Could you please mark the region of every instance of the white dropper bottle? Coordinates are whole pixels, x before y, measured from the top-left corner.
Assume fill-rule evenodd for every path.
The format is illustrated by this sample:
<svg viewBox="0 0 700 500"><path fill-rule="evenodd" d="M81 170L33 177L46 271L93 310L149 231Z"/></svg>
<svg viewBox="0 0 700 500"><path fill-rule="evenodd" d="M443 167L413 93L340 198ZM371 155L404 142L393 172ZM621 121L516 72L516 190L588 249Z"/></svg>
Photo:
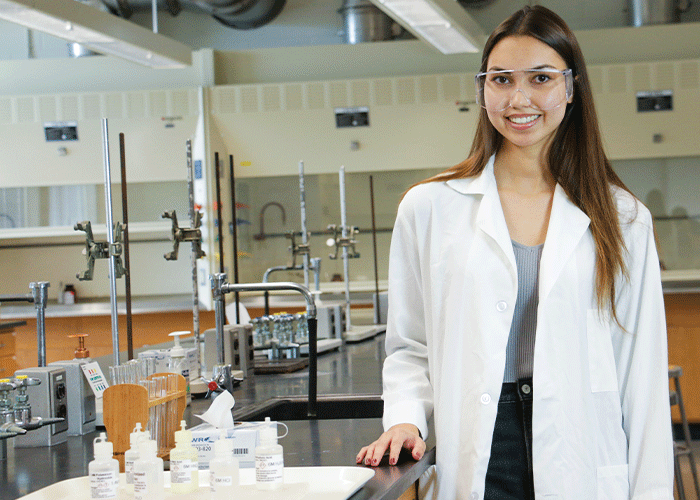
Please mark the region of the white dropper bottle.
<svg viewBox="0 0 700 500"><path fill-rule="evenodd" d="M186 386L186 398L188 406L191 401L190 381L189 372L190 371L189 362L185 349L180 345L180 336L190 335L190 331L177 331L169 334L169 336L173 337L174 346L169 351L170 358L168 370L170 372L180 374L185 378Z"/></svg>
<svg viewBox="0 0 700 500"><path fill-rule="evenodd" d="M192 435L191 431L185 429L187 423L183 420L181 420L181 430L174 432L176 445L170 452L171 493L176 494L185 494L194 492L199 489L198 451L192 444Z"/></svg>
<svg viewBox="0 0 700 500"><path fill-rule="evenodd" d="M134 496L135 500L161 500L165 497L163 459L157 456L157 443L153 440L149 439L139 442L139 449L140 457L134 464Z"/></svg>
<svg viewBox="0 0 700 500"><path fill-rule="evenodd" d="M89 463L88 469L90 481L91 499L101 499L105 500L118 498L119 477L119 462L113 458L113 446L111 442L107 441L106 433L102 432L94 441L94 460Z"/></svg>
<svg viewBox="0 0 700 500"><path fill-rule="evenodd" d="M265 421L266 426L259 430L260 445L255 448L256 482L256 487L261 490L273 490L282 486L284 482L284 468L283 447L277 443L278 438L277 433L277 426L272 427L270 418L266 416Z"/></svg>
<svg viewBox="0 0 700 500"><path fill-rule="evenodd" d="M135 427L130 436L130 449L126 451L124 455L125 463L125 468L126 488L128 492L133 493L134 488L133 483L134 485L133 467L136 460L138 460L140 456L139 451L139 442L149 438L146 432L142 430L141 423L137 422Z"/></svg>
<svg viewBox="0 0 700 500"><path fill-rule="evenodd" d="M221 431L219 439L214 444L215 457L211 460L209 465L210 473L210 486L211 500L228 500L233 498L235 491L239 484L239 461L233 455L233 439L226 439L226 431Z"/></svg>

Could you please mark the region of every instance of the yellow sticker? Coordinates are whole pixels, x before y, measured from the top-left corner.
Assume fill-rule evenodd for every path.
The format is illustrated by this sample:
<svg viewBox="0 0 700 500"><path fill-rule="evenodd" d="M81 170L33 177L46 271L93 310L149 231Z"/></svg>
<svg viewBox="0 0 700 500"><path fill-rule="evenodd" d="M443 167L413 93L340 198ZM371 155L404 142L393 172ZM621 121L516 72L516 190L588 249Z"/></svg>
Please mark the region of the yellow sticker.
<svg viewBox="0 0 700 500"><path fill-rule="evenodd" d="M246 167L251 166L252 161L242 161L240 165Z"/></svg>

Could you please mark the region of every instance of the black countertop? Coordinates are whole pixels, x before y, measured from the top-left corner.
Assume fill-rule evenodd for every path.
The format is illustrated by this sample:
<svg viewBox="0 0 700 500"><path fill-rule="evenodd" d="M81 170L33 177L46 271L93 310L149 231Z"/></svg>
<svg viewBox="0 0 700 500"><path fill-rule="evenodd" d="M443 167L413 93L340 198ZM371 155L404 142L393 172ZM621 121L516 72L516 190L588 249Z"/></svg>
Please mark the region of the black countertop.
<svg viewBox="0 0 700 500"><path fill-rule="evenodd" d="M279 442L284 448L285 465L291 467L330 466L361 467L355 464L355 457L360 448L377 438L382 432L381 418L359 418L354 419L297 421L283 421L289 426L289 434ZM67 442L50 447L13 449L12 440L8 440L7 460L0 462L0 500L12 500L62 480L87 475L88 464L93 458L93 434L68 438ZM318 394L373 395L381 393L381 365L384 358L384 335L357 343L345 345L338 350L320 355L318 362ZM365 486L352 496L352 500L397 499L434 461L434 449L417 462L405 456L395 467L384 463L375 469L375 475ZM254 403L259 403L275 397L306 396L308 384L308 370L281 375L256 375L245 380L233 393L236 403L234 412ZM202 423L195 415L204 413L210 404L209 400L195 399L185 412L185 418L190 427ZM429 449L435 445L428 440Z"/></svg>

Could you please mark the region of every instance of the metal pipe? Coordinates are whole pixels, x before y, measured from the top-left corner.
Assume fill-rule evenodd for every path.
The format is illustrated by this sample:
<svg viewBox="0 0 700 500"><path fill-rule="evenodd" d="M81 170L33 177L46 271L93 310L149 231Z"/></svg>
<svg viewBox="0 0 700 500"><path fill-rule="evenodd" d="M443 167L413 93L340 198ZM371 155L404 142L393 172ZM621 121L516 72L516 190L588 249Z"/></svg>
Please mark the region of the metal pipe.
<svg viewBox="0 0 700 500"><path fill-rule="evenodd" d="M349 255L348 247L343 244L342 251L346 304L346 332L352 328L351 322L350 287L349 264ZM344 240L348 238L347 216L345 190L345 170L344 166L341 166L339 172L340 207L341 213L341 235Z"/></svg>
<svg viewBox="0 0 700 500"><path fill-rule="evenodd" d="M299 265L295 266L277 266L269 268L265 271L262 282L267 284L269 280L269 275L273 272L277 271L298 270L303 269L303 265ZM266 316L270 314L269 301L269 291L266 290L264 293L264 313Z"/></svg>
<svg viewBox="0 0 700 500"><path fill-rule="evenodd" d="M269 281L269 277L272 272L279 271L286 271L299 270L303 269L303 265L298 265L294 266L277 266L269 268L265 271L262 282L267 284Z"/></svg>
<svg viewBox="0 0 700 500"><path fill-rule="evenodd" d="M11 302L26 302L33 303L34 299L32 294L27 294L23 295L0 295L0 303Z"/></svg>
<svg viewBox="0 0 700 500"><path fill-rule="evenodd" d="M157 0L152 0L151 8L152 14L152 27L153 33L158 33L158 9Z"/></svg>
<svg viewBox="0 0 700 500"><path fill-rule="evenodd" d="M301 292L306 301L306 310L309 323L309 387L308 414L311 418L316 416L317 406L317 350L316 307L313 295L309 289L303 285L292 282L264 283L253 283L233 284L225 283L227 276L222 272L211 276L212 295L215 302L216 331L217 339L217 350L219 354L220 363L223 364L223 304L223 295L232 292L260 292L276 290L291 290Z"/></svg>
<svg viewBox="0 0 700 500"><path fill-rule="evenodd" d="M47 304L49 282L42 281L40 282L32 282L29 286L32 291L32 297L37 313L37 334L38 356L38 367L46 367L46 336L45 315L45 311Z"/></svg>
<svg viewBox="0 0 700 500"><path fill-rule="evenodd" d="M103 117L102 122L103 150L103 160L105 180L105 201L107 218L106 222L108 241L110 250L109 265L110 292L112 330L112 339L114 358L114 367L120 364L118 324L117 292L116 281L116 260L117 256L112 254L112 250L114 247L114 225L112 207L112 195L108 128L108 119Z"/></svg>
<svg viewBox="0 0 700 500"><path fill-rule="evenodd" d="M128 203L126 173L125 138L124 132L119 134L120 146L121 187L122 199L123 232L124 244L124 267L126 271L125 276L126 325L127 331L127 356L129 360L134 359L133 346L132 304L130 262L129 228L128 217Z"/></svg>
<svg viewBox="0 0 700 500"><path fill-rule="evenodd" d="M301 224L302 238L302 244L306 247L308 244L307 221L306 214L305 191L304 172L304 166L303 161L299 161L299 175L300 197ZM308 289L309 285L309 256L308 252L303 254L303 266L304 284Z"/></svg>
<svg viewBox="0 0 700 500"><path fill-rule="evenodd" d="M217 221L216 226L218 243L219 263L219 273L224 273L224 260L223 237L223 219L222 210L220 177L221 175L219 159L219 153L215 152L214 164L215 170L215 185L216 207ZM225 299L224 302L224 314L224 322L226 322Z"/></svg>
<svg viewBox="0 0 700 500"><path fill-rule="evenodd" d="M232 225L233 229L232 233L233 245L233 257L234 283L239 283L238 264L238 242L237 244L238 232L237 228L238 224L236 201L236 192L234 168L234 159L233 155L229 155L229 169L231 188L232 216ZM240 300L239 293L235 292L235 304L236 324L241 324L240 313Z"/></svg>
<svg viewBox="0 0 700 500"><path fill-rule="evenodd" d="M375 324L380 324L381 317L380 312L379 286L377 252L377 244L376 225L374 196L373 183L373 176L369 175L370 187L371 210L372 228L373 251L374 261L375 292L374 303L374 320Z"/></svg>
<svg viewBox="0 0 700 500"><path fill-rule="evenodd" d="M201 344L200 334L199 311L197 268L197 260L199 257L196 244L191 244L191 251L192 284L193 292L193 330L194 342L197 354L198 362L202 364L204 357L202 351L203 342ZM192 151L192 141L187 139L186 144L187 178L188 186L189 210L190 228L194 228L196 224L196 215L194 191L194 175Z"/></svg>

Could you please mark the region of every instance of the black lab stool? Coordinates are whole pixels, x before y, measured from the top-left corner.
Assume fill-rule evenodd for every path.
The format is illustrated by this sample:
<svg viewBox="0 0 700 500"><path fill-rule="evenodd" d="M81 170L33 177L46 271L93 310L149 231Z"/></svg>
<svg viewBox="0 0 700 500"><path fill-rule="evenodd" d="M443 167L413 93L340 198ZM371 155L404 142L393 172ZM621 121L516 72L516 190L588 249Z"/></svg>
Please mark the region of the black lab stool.
<svg viewBox="0 0 700 500"><path fill-rule="evenodd" d="M674 468L676 485L678 492L679 500L686 500L681 471L679 457L684 456L688 457L690 467L693 478L695 488L696 498L700 498L700 490L695 462L691 446L691 436L689 426L684 407L680 384L680 378L682 375L682 367L674 365L669 365L668 372L668 377L673 380L675 390L670 390L670 406L677 405L680 413L683 433L683 439L680 441L674 441Z"/></svg>

